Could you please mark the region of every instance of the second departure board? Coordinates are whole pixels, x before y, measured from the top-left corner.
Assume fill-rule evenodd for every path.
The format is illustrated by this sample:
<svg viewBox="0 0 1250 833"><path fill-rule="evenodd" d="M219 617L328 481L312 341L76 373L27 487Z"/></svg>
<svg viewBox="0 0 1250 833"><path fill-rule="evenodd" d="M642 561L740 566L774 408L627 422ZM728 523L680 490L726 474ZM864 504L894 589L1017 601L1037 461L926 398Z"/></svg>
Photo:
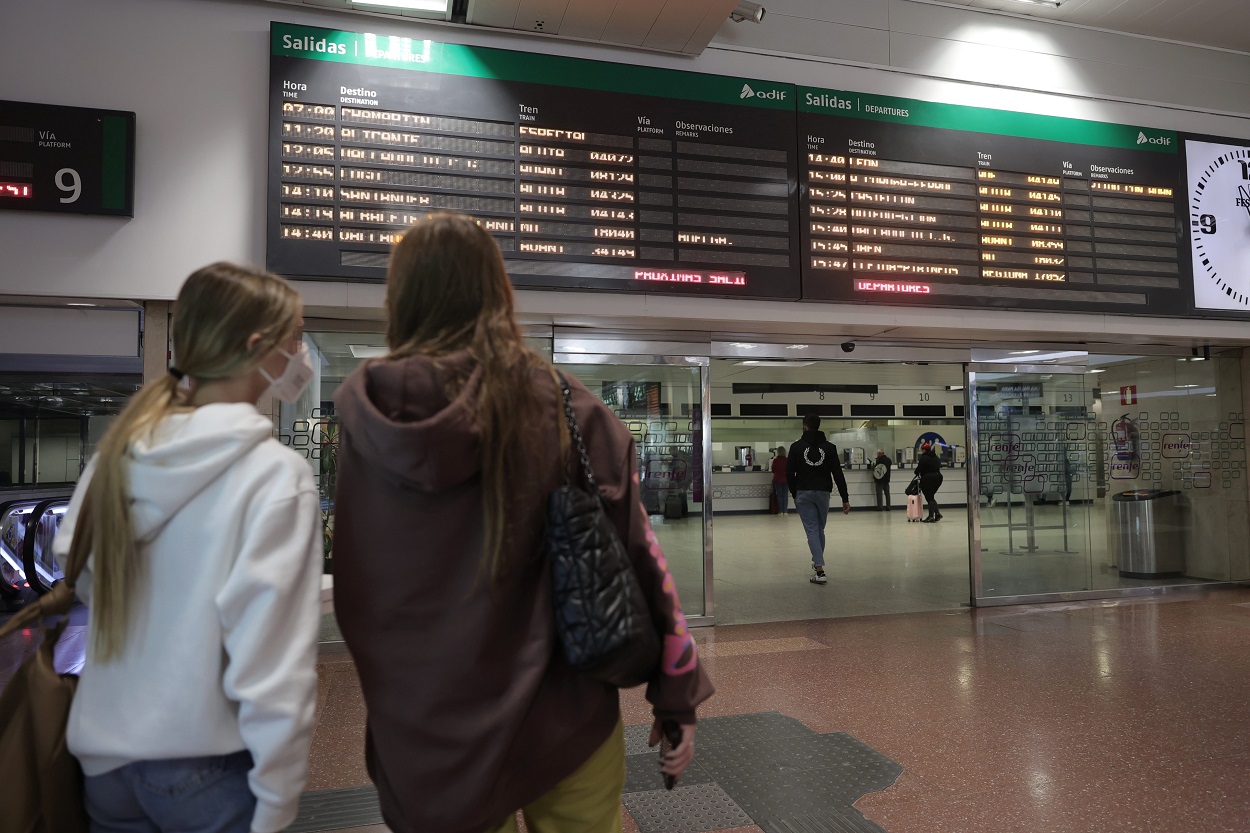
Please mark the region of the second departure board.
<svg viewBox="0 0 1250 833"><path fill-rule="evenodd" d="M1013 113L803 87L798 97L800 140L805 144L801 178L805 298L951 306L986 306L1178 314L1190 304L1180 254L1183 231L1177 208L1180 168L1176 133L1117 125Z"/></svg>
<svg viewBox="0 0 1250 833"><path fill-rule="evenodd" d="M498 241L514 283L520 286L709 294L734 297L799 298L801 270L796 195L798 170L793 85L468 47L402 38L276 24L272 26L268 267L282 274L310 277L383 280L392 243L419 217L439 209L473 215Z"/></svg>

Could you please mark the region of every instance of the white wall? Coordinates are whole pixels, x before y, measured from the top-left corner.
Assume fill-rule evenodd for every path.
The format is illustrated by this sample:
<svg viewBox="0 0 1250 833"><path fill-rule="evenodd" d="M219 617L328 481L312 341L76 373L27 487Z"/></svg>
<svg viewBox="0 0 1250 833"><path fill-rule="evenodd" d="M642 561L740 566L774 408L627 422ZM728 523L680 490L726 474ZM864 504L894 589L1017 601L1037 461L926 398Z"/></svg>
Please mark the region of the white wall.
<svg viewBox="0 0 1250 833"><path fill-rule="evenodd" d="M789 49L811 52L829 35L839 55L958 78L999 79L1004 66L974 59L977 39L998 41L1010 66L1031 66L1039 52L1037 24L994 17L1007 30L993 37L976 31L952 38L976 13L907 2L793 0L771 3L766 25L723 29L721 44L696 59L481 32L239 0L43 0L37 3L5 2L0 21L0 98L138 111L136 215L132 220L12 212L0 218L0 294L170 300L190 271L218 258L263 264L267 133L268 28L271 20L388 33L802 83L1060 115L1250 137L1250 120L958 83L931 77L757 53L771 33L790 31ZM1248 56L1193 50L1177 52L1154 42L1075 30L1060 37L1045 29L1060 50L1106 67L1087 73L1086 89L1112 94L1112 76L1140 79L1161 98L1180 99L1183 91L1151 81L1168 62L1193 102L1197 86L1227 89L1207 106L1250 113ZM694 318L790 321L793 304L664 298L655 303L661 317L690 313ZM311 302L339 309L376 310L382 296L376 287L315 283L304 287ZM604 312L604 297L581 293L525 293L524 307L528 312L558 311L570 322L589 311ZM1073 333L1099 332L1094 316L1032 316L1028 320L1067 320ZM847 18L826 31L806 22L828 6ZM611 299L609 310L632 314L651 302L637 297ZM907 312L881 310L873 316L857 309L870 325L898 322ZM996 325L995 313L961 323L1021 330L1018 322ZM827 308L806 314L813 326L837 313ZM908 39L954 44L944 51ZM880 9L887 6L886 30L881 28ZM1151 325L1136 318L1138 331ZM800 30L816 32L803 41Z"/></svg>
<svg viewBox="0 0 1250 833"><path fill-rule="evenodd" d="M935 77L1068 94L1171 104L1195 109L1245 114L1250 111L1250 55L1048 22L1034 18L912 0L767 0L765 25L725 24L711 46L718 50L761 50L806 55L821 59L894 68Z"/></svg>

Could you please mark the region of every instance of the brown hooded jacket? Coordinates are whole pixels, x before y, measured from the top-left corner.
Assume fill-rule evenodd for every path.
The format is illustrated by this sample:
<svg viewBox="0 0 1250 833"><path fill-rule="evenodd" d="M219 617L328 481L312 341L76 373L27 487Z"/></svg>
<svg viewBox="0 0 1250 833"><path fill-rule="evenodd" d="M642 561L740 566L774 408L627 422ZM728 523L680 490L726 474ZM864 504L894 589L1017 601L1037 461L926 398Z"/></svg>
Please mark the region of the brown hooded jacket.
<svg viewBox="0 0 1250 833"><path fill-rule="evenodd" d="M546 417L531 419L524 433L533 462L514 482L504 551L511 571L494 587L480 565L483 536L481 465L475 405L479 377L467 352L435 360L420 356L371 362L350 375L334 398L341 423L334 554L336 616L359 672L368 713L366 755L387 824L397 833L479 833L500 824L508 814L541 796L570 774L606 740L620 716L617 691L573 671L564 663L554 632L548 573L542 555L547 495L562 482L557 429L562 423L558 391L548 371L534 371L537 400L550 405ZM570 377L574 408L601 492L657 619L665 623L662 664L646 690L657 716L693 723L695 707L713 693L684 622L672 578L640 501L634 442L626 427L582 385ZM469 378L450 402L446 393L451 378Z"/></svg>

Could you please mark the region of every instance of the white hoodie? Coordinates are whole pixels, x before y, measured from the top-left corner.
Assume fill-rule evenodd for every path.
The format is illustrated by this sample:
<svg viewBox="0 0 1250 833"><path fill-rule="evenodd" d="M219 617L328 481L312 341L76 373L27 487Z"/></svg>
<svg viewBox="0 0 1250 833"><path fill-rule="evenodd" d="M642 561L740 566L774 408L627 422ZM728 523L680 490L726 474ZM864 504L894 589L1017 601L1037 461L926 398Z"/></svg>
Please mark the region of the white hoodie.
<svg viewBox="0 0 1250 833"><path fill-rule="evenodd" d="M319 499L308 463L272 438L272 423L249 404L213 404L167 417L147 441L134 443L126 463L133 522L143 565L143 580L130 597L130 629L122 656L103 665L88 653L70 715L67 742L89 777L136 761L223 755L249 749L255 762L248 779L258 802L252 825L254 833L276 833L293 821L306 776L316 698L316 652L322 548ZM90 477L90 467L76 490L53 551L64 565L75 520ZM91 560L76 585L79 598L91 605Z"/></svg>

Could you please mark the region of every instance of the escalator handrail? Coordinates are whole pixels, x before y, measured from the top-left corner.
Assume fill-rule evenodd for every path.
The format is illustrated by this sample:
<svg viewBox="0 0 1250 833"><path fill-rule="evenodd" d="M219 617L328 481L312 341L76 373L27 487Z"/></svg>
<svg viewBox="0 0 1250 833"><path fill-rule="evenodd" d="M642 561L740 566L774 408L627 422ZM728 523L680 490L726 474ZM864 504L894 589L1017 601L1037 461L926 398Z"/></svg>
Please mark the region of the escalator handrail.
<svg viewBox="0 0 1250 833"><path fill-rule="evenodd" d="M10 511L21 505L29 505L32 510L38 506L42 498L18 498L0 502L0 534L3 530L3 521ZM8 600L17 599L21 594L21 587L15 587L4 581L0 581L0 595ZM25 574L24 552L25 544L25 536L23 533L22 552L14 552L10 550L13 558L21 562L21 572ZM4 546L1 541L0 546ZM7 559L12 563L12 559Z"/></svg>
<svg viewBox="0 0 1250 833"><path fill-rule="evenodd" d="M37 524L46 512L59 504L68 505L70 496L48 498L40 502L32 512L27 522L23 545L23 560L27 583L35 592L41 596L51 591L53 583L45 585L40 576L37 568L35 548L37 537Z"/></svg>

